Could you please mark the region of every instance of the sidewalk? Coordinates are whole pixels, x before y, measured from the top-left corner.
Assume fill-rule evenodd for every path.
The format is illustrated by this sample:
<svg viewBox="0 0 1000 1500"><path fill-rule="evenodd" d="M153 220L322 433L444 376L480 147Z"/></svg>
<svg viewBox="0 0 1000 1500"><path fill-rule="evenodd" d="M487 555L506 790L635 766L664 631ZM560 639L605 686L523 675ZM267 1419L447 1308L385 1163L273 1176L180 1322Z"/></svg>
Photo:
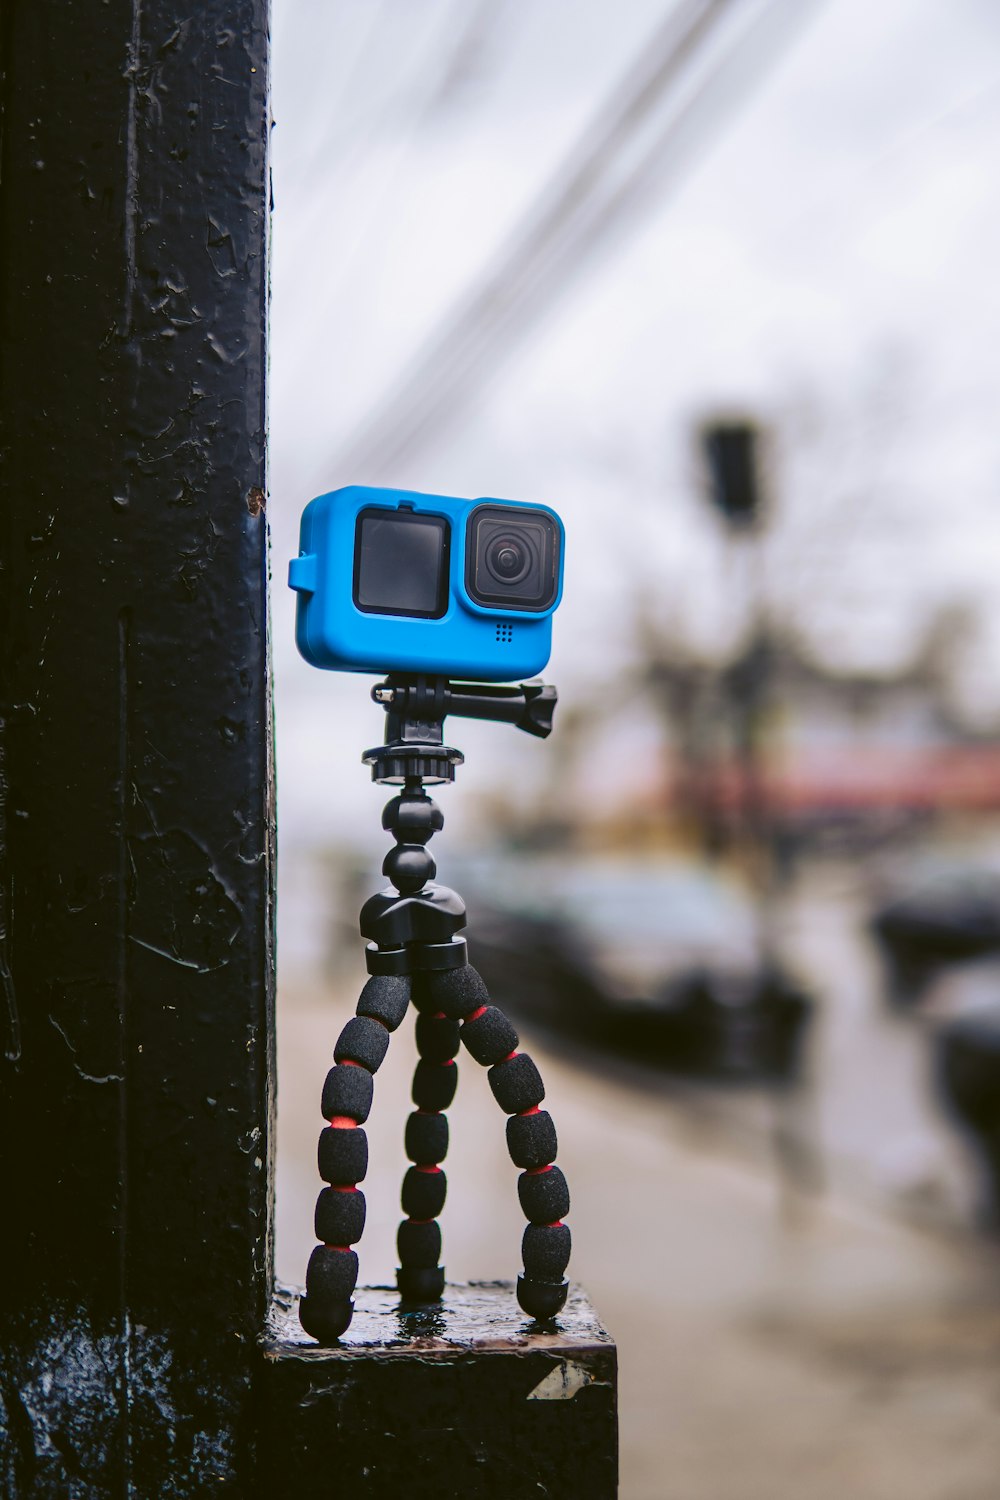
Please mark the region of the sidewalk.
<svg viewBox="0 0 1000 1500"><path fill-rule="evenodd" d="M586 1285L621 1351L622 1500L955 1500L995 1500L1000 1462L1000 1367L1000 1248L975 1240L916 1231L838 1197L809 1200L780 1185L766 1135L734 1143L730 1133L711 1128L683 1098L632 1089L614 1075L604 1079L562 1061L526 1034L522 1040L541 1066L573 1196L574 1277ZM442 1219L447 1270L454 1279L515 1275L523 1223L499 1113L478 1066L462 1055L448 1162L450 1196ZM278 1270L281 1277L299 1282L311 1245L319 1091L339 1028L353 1011L354 993L328 999L313 988L284 991L279 1006ZM378 1075L370 1131L372 1166L365 1186L370 1213L362 1248L362 1282L393 1279L399 1184L406 1164L401 1145L414 1051L408 1020Z"/></svg>

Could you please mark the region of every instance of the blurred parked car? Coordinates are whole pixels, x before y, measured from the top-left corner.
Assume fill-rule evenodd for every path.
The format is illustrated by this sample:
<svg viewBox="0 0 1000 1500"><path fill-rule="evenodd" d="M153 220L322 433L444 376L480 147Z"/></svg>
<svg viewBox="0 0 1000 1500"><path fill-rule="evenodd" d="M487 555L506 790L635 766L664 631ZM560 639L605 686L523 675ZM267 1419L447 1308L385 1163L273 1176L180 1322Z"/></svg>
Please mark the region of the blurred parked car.
<svg viewBox="0 0 1000 1500"><path fill-rule="evenodd" d="M737 887L695 866L637 866L587 862L560 869L537 860L513 872L502 863L469 866L458 881L468 896L470 955L500 1005L604 1049L630 1054L675 1070L727 1079L784 1079L794 1074L812 1003L791 980L762 956L753 906Z"/></svg>
<svg viewBox="0 0 1000 1500"><path fill-rule="evenodd" d="M894 1004L909 1005L923 997L928 981L945 966L977 959L1000 951L1000 869L939 861L923 865L900 880L894 893L873 914L870 925L887 964L890 998Z"/></svg>
<svg viewBox="0 0 1000 1500"><path fill-rule="evenodd" d="M948 1016L935 1034L935 1060L939 1087L953 1117L970 1140L983 1170L985 1216L994 1229L1000 1224L1000 1003L995 1000L992 1006L980 1007Z"/></svg>

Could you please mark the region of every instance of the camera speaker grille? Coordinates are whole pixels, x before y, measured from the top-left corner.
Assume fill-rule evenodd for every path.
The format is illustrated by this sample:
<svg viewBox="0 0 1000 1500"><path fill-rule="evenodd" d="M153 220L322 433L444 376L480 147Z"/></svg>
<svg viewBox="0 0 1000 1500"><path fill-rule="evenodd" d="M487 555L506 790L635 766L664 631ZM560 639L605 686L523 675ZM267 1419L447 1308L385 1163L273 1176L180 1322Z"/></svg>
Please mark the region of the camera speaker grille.
<svg viewBox="0 0 1000 1500"><path fill-rule="evenodd" d="M508 644L512 642L513 634L513 624L504 622L496 624L496 633L495 638L497 643Z"/></svg>

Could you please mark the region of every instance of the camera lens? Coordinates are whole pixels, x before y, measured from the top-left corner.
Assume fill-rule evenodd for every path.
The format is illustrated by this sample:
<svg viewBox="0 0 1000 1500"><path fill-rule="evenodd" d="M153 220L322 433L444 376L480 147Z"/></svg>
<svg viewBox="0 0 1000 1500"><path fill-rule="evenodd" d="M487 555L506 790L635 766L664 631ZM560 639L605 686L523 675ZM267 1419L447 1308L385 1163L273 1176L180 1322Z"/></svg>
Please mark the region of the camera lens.
<svg viewBox="0 0 1000 1500"><path fill-rule="evenodd" d="M500 536L491 540L486 550L485 559L488 571L501 583L510 584L518 582L525 576L532 564L532 559L528 547L518 539L512 536Z"/></svg>
<svg viewBox="0 0 1000 1500"><path fill-rule="evenodd" d="M530 613L540 613L551 608L558 594L561 533L556 519L547 511L495 502L485 502L476 506L469 520L466 539L465 580L469 598L474 604Z"/></svg>

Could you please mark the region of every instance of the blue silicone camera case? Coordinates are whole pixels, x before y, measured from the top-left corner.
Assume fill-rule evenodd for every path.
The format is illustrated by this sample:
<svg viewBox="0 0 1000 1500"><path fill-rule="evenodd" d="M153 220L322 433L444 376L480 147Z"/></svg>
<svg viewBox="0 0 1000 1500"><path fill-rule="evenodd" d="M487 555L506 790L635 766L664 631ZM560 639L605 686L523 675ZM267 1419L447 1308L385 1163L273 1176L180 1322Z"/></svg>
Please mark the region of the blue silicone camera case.
<svg viewBox="0 0 1000 1500"><path fill-rule="evenodd" d="M561 599L564 543L563 525L556 513L546 506L483 498L473 500L392 489L351 486L319 496L306 506L301 520L300 555L289 563L289 586L297 592L296 640L299 651L314 667L376 673L395 671L502 682L534 676L546 666L551 650L552 615ZM419 513L446 517L451 523L448 603L444 616L431 619L363 612L354 604L353 585L356 518L360 511L378 507L411 509ZM554 520L559 534L557 593L549 608L534 613L478 604L468 596L465 580L466 527L470 514L483 503L544 512Z"/></svg>

